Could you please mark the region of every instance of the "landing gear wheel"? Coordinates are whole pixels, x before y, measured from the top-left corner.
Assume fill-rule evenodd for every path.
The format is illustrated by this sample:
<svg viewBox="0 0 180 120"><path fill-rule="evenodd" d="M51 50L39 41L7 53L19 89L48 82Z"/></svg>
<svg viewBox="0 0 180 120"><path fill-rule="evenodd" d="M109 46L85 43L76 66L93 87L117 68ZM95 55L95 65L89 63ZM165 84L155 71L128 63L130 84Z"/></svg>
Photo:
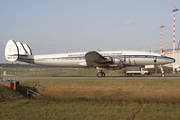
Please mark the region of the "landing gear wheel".
<svg viewBox="0 0 180 120"><path fill-rule="evenodd" d="M98 72L97 75L97 77L105 77L105 73L103 72Z"/></svg>
<svg viewBox="0 0 180 120"><path fill-rule="evenodd" d="M103 76L102 72L98 72L97 75L97 77L102 77Z"/></svg>
<svg viewBox="0 0 180 120"><path fill-rule="evenodd" d="M162 72L161 77L165 77L165 74L163 73Z"/></svg>
<svg viewBox="0 0 180 120"><path fill-rule="evenodd" d="M102 77L105 77L105 73L103 71L102 73Z"/></svg>

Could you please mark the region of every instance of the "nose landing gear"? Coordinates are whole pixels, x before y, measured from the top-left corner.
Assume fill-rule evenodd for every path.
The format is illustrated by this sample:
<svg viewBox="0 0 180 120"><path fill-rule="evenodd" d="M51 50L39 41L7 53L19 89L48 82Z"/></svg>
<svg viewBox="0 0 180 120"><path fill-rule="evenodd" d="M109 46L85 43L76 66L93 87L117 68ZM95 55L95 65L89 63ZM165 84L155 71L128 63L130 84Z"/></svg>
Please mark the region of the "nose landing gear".
<svg viewBox="0 0 180 120"><path fill-rule="evenodd" d="M165 77L165 74L163 73L162 72L161 77Z"/></svg>

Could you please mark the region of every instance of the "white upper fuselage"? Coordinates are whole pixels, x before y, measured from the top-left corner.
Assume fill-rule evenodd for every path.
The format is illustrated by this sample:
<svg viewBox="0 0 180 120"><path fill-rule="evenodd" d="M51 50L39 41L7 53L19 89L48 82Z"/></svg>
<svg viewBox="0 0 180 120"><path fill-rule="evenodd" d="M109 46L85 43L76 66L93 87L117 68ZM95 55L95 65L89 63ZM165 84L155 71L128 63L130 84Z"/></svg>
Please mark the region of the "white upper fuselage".
<svg viewBox="0 0 180 120"><path fill-rule="evenodd" d="M100 51L102 52L97 52L100 54L106 58L106 57L121 58L125 61L127 67L128 66L132 66L149 65L161 65L165 64L172 63L175 61L174 59L169 57L163 56L160 54L150 52L138 51ZM28 56L28 59L22 56L17 60L20 61L38 64L41 65L51 66L62 67L85 67L87 66L85 58L85 54L88 52L79 52L75 53L68 53L56 54L38 55L34 55Z"/></svg>

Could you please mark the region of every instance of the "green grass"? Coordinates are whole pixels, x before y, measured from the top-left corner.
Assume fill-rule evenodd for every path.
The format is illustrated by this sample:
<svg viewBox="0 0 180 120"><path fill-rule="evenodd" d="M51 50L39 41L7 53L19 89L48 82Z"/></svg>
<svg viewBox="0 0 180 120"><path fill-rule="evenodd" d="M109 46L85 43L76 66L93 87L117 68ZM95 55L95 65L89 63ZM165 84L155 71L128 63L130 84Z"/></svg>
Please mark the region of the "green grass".
<svg viewBox="0 0 180 120"><path fill-rule="evenodd" d="M19 93L12 90L10 88L6 87L1 84L0 85L0 102L4 102L15 101L21 99L25 99L25 97L20 94Z"/></svg>
<svg viewBox="0 0 180 120"><path fill-rule="evenodd" d="M69 119L76 120L85 119L83 120L91 119L95 120L104 119L102 120L117 119L130 120L134 119L147 120L152 120L156 119L161 120L169 120L171 119L176 120L180 119L180 104L164 104L150 103L140 103L134 102L130 103L121 101L117 102L101 102L87 101L61 102L32 100L22 100L9 104L1 104L0 115L2 120L8 119L19 120L23 119L30 120L46 120L53 119L57 120L62 119Z"/></svg>
<svg viewBox="0 0 180 120"><path fill-rule="evenodd" d="M57 120L62 119L67 119L78 120L83 119L85 120L90 119L97 120L101 119L105 120L114 119L118 119L129 120L133 119L152 120L156 119L161 120L169 120L171 119L176 120L180 119L180 104L164 104L150 103L152 104L146 103L140 103L134 102L130 103L121 101L117 102L105 102L83 101L67 102L49 101L29 100L22 100L14 103L8 104L1 104L1 108L0 113L1 119L8 119L19 120L23 119L30 120L46 120L53 119Z"/></svg>

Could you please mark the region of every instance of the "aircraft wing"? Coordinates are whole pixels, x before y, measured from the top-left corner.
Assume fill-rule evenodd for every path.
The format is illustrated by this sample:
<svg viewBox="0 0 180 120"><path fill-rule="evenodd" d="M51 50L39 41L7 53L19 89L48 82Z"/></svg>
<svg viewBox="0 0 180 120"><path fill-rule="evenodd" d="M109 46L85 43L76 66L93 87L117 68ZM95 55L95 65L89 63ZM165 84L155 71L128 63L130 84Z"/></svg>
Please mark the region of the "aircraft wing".
<svg viewBox="0 0 180 120"><path fill-rule="evenodd" d="M109 67L109 63L111 63L111 61L110 61L97 52L95 51L91 51L85 54L85 56L86 62L88 67Z"/></svg>

